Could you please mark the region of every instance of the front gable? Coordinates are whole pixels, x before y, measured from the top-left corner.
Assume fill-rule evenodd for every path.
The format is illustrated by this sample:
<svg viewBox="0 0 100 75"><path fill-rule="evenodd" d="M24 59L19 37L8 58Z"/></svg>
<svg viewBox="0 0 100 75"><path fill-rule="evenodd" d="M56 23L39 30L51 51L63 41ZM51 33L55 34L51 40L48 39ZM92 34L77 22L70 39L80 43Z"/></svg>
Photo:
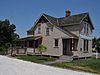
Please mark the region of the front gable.
<svg viewBox="0 0 100 75"><path fill-rule="evenodd" d="M31 27L31 29L27 31L27 35L33 35L37 27L41 26L41 24L48 22L49 22L45 17L43 14L35 21L37 22L35 22L33 27Z"/></svg>
<svg viewBox="0 0 100 75"><path fill-rule="evenodd" d="M81 24L80 34L84 35L89 36L92 34L92 31L94 28L90 19L89 15L87 15L82 19Z"/></svg>
<svg viewBox="0 0 100 75"><path fill-rule="evenodd" d="M34 25L31 30L35 30L38 25L39 24L40 24L44 23L49 22L45 17L44 15L41 15L36 21Z"/></svg>

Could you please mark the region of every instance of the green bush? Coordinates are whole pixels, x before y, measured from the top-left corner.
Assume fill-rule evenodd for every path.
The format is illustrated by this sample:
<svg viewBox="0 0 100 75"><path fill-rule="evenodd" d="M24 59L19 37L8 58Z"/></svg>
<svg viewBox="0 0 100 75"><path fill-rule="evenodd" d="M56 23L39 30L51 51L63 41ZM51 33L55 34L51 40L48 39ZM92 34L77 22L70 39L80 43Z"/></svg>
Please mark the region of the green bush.
<svg viewBox="0 0 100 75"><path fill-rule="evenodd" d="M43 45L39 45L37 49L40 54L42 55L42 53L47 51L47 47Z"/></svg>
<svg viewBox="0 0 100 75"><path fill-rule="evenodd" d="M0 53L1 55L5 55L7 53L7 49L3 47L0 47Z"/></svg>

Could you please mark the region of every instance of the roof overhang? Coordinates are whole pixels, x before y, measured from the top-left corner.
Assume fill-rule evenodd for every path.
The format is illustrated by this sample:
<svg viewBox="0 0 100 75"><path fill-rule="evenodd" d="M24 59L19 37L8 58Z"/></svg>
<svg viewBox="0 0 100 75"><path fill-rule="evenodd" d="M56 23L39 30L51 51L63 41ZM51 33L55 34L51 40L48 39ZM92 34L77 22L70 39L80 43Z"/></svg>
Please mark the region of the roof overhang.
<svg viewBox="0 0 100 75"><path fill-rule="evenodd" d="M28 37L21 38L16 41L25 41L36 40L42 38L41 36L26 36Z"/></svg>
<svg viewBox="0 0 100 75"><path fill-rule="evenodd" d="M91 36L81 35L80 33L80 38L88 40L92 40L94 38Z"/></svg>

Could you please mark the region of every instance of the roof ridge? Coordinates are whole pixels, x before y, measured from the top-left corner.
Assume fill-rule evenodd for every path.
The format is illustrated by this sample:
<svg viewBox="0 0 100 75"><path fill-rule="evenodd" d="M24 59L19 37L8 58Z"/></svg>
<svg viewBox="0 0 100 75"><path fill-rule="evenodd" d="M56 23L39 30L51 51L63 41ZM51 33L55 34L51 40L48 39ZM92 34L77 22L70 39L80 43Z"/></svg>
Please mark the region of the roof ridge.
<svg viewBox="0 0 100 75"><path fill-rule="evenodd" d="M68 17L70 17L75 16L83 14L88 14L88 12L84 12L84 13L75 14ZM69 18L67 17L60 17L57 19L65 18Z"/></svg>
<svg viewBox="0 0 100 75"><path fill-rule="evenodd" d="M44 16L49 16L53 18L54 18L58 19L56 17L43 13Z"/></svg>

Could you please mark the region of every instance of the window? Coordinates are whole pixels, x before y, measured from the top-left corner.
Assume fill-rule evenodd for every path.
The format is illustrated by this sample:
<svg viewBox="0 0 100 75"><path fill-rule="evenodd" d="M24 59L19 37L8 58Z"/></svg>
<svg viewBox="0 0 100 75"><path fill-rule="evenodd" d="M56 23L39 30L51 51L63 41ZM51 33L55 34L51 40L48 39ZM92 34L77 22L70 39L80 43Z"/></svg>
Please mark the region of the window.
<svg viewBox="0 0 100 75"><path fill-rule="evenodd" d="M84 52L88 52L88 40L84 40Z"/></svg>
<svg viewBox="0 0 100 75"><path fill-rule="evenodd" d="M88 35L88 25L87 23L86 35Z"/></svg>
<svg viewBox="0 0 100 75"><path fill-rule="evenodd" d="M49 33L49 28L46 28L46 34L48 37Z"/></svg>
<svg viewBox="0 0 100 75"><path fill-rule="evenodd" d="M86 26L87 27L86 23L84 23L84 33L86 33L86 28L87 30Z"/></svg>
<svg viewBox="0 0 100 75"><path fill-rule="evenodd" d="M58 47L58 39L55 39L55 47Z"/></svg>
<svg viewBox="0 0 100 75"><path fill-rule="evenodd" d="M41 24L39 24L38 27L38 34L42 33L41 32Z"/></svg>
<svg viewBox="0 0 100 75"><path fill-rule="evenodd" d="M83 28L81 32L82 35L87 35L88 33L88 23L84 22L83 23Z"/></svg>

